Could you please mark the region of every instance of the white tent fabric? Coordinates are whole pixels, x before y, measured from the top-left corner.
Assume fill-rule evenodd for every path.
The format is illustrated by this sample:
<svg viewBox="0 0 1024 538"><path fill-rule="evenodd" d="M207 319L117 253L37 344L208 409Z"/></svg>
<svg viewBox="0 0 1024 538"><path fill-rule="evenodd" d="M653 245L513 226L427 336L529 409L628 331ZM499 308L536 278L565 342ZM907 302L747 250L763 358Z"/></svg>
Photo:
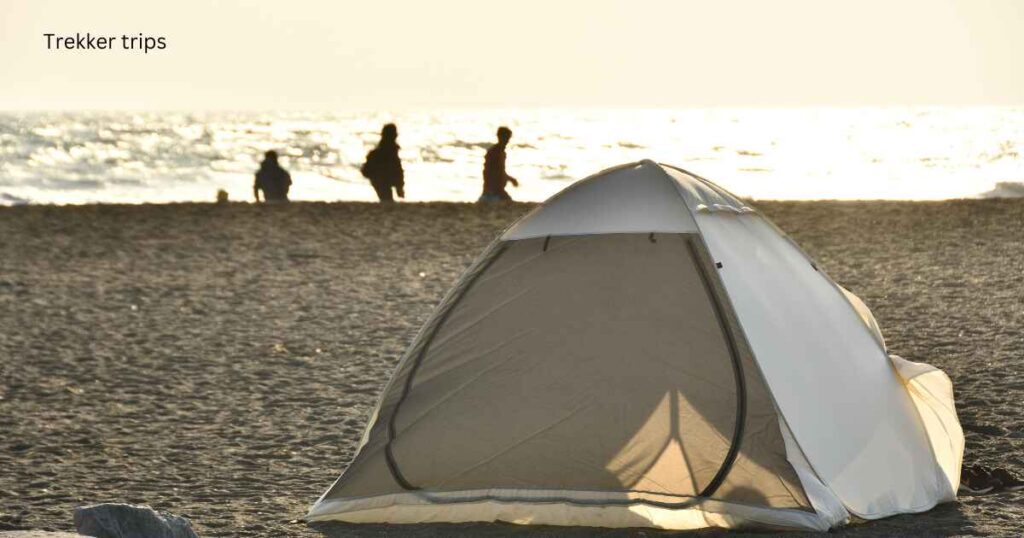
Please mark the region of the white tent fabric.
<svg viewBox="0 0 1024 538"><path fill-rule="evenodd" d="M952 382L944 372L928 364L912 362L895 355L889 355L907 389L921 417L933 450L951 489L956 492L959 488L960 474L964 449L964 436L955 411Z"/></svg>
<svg viewBox="0 0 1024 538"><path fill-rule="evenodd" d="M867 519L924 511L955 498L964 446L949 380L939 369L889 356L877 324L864 302L832 281L796 244L743 201L705 179L672 167L644 161L603 171L564 190L511 226L461 280L410 348L381 397L351 466L311 509L308 519L398 523L488 521L543 524L690 529L711 526L823 530L845 523L851 514ZM727 356L733 356L736 389L703 394L694 365L706 364L709 383L716 387L730 377ZM686 316L718 316L717 324L684 320ZM622 431L599 422L602 417L623 422ZM565 290L579 284L590 298ZM714 310L702 298L701 279ZM731 343L728 354L716 331ZM653 301L649 309L630 301ZM623 384L591 389L619 379Z"/></svg>
<svg viewBox="0 0 1024 538"><path fill-rule="evenodd" d="M810 264L807 258L760 217L713 214L697 218L713 257L724 265L720 274L773 395L794 436L821 480L839 497L850 512L868 520L905 512L919 512L954 498L955 490L951 490L932 451L923 425L909 395L894 372L887 355L839 290Z"/></svg>
<svg viewBox="0 0 1024 538"><path fill-rule="evenodd" d="M642 167L624 166L607 175L581 181L557 194L515 224L501 238L505 240L518 240L538 237L619 233L684 233L697 231L697 226L689 211L680 211L676 185Z"/></svg>

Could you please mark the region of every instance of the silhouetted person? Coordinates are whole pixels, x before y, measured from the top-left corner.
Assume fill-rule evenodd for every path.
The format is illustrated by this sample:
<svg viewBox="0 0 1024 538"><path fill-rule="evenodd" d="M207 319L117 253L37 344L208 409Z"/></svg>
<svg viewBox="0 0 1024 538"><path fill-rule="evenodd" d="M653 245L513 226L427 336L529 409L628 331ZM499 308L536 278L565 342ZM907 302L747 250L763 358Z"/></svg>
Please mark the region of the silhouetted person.
<svg viewBox="0 0 1024 538"><path fill-rule="evenodd" d="M256 201L260 202L260 191L262 191L265 202L288 202L288 193L292 183L290 174L279 165L276 151L266 151L264 159L255 175L253 190Z"/></svg>
<svg viewBox="0 0 1024 538"><path fill-rule="evenodd" d="M478 201L483 202L512 201L511 196L506 192L506 187L509 182L514 186L518 186L518 181L513 177L507 174L505 167L506 159L506 148L513 132L509 128L502 126L497 131L498 143L490 147L486 153L483 171L483 192Z"/></svg>
<svg viewBox="0 0 1024 538"><path fill-rule="evenodd" d="M369 179L381 203L394 202L392 188L399 198L404 198L404 174L399 155L400 147L397 143L397 127L390 123L382 127L380 143L367 154L366 161L361 168L362 175Z"/></svg>

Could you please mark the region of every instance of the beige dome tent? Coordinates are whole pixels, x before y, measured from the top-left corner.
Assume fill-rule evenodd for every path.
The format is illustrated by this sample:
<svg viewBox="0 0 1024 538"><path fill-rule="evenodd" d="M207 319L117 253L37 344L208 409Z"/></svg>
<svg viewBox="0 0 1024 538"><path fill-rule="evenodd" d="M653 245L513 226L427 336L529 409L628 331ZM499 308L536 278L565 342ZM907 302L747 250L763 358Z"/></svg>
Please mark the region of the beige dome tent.
<svg viewBox="0 0 1024 538"><path fill-rule="evenodd" d="M853 515L868 519L924 510L955 498L964 445L948 378L938 369L888 356L880 333L864 303L835 283L768 220L723 189L689 172L647 161L612 168L572 185L521 219L488 248L448 294L402 358L370 421L354 461L311 510L308 519L398 523L490 521L535 524L683 529L742 526L822 530L845 523Z"/></svg>

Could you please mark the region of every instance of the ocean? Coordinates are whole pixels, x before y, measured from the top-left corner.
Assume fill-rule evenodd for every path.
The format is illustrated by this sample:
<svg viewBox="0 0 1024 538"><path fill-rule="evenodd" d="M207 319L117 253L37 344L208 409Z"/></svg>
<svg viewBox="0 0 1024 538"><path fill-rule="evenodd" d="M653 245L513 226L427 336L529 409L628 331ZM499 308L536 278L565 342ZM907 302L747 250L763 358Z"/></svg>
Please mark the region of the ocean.
<svg viewBox="0 0 1024 538"><path fill-rule="evenodd" d="M516 200L539 202L574 181L611 166L646 158L677 165L718 183L738 195L755 199L872 199L921 200L1024 195L1024 108L945 108L630 110L517 109L416 111L391 114L367 113L151 112L74 112L0 113L0 205L213 201L219 188L227 191L231 200L252 200L252 176L264 151L275 148L293 177L293 200L374 200L374 193L358 168L376 141L382 123L397 123L409 201L474 201L480 194L483 156L499 125L507 125L515 132L508 152L508 171L522 183L509 191Z"/></svg>

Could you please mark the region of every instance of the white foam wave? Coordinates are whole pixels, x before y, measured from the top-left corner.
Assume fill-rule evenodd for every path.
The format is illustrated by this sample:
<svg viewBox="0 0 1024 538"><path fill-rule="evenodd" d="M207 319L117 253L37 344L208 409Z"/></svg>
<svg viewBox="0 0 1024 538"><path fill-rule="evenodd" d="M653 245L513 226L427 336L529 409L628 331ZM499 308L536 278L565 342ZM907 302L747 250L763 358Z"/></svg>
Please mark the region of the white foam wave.
<svg viewBox="0 0 1024 538"><path fill-rule="evenodd" d="M1024 198L1024 182L1005 181L996 183L992 190L979 194L979 198Z"/></svg>

